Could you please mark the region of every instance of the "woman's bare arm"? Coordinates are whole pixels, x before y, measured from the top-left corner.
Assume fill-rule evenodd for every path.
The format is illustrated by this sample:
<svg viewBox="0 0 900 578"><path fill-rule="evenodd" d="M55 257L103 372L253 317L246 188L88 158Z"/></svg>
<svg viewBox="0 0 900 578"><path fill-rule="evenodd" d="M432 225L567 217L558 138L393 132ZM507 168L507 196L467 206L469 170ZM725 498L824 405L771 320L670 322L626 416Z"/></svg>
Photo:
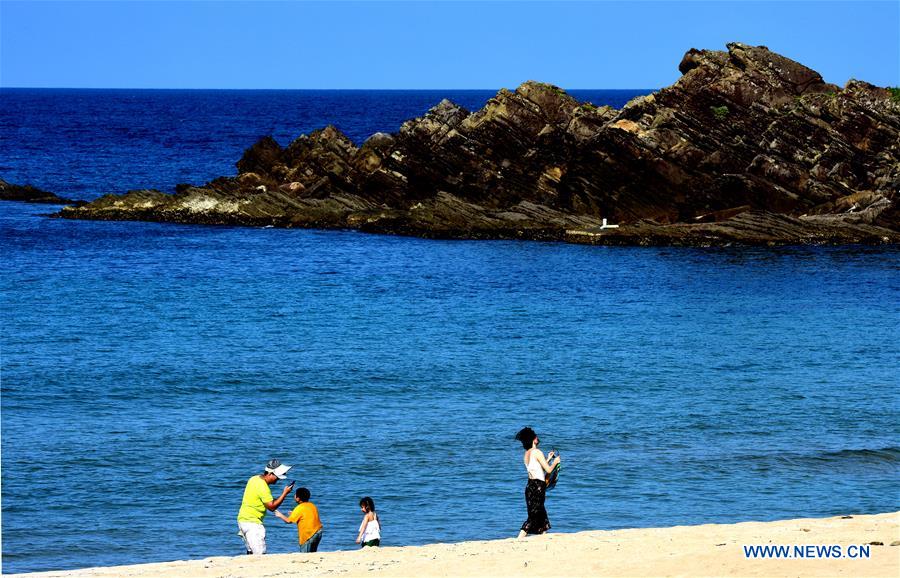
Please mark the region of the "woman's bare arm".
<svg viewBox="0 0 900 578"><path fill-rule="evenodd" d="M537 452L537 459L539 463L543 469L548 474L552 472L556 464L560 461L560 457L558 456L549 463L548 462L540 450L531 450Z"/></svg>

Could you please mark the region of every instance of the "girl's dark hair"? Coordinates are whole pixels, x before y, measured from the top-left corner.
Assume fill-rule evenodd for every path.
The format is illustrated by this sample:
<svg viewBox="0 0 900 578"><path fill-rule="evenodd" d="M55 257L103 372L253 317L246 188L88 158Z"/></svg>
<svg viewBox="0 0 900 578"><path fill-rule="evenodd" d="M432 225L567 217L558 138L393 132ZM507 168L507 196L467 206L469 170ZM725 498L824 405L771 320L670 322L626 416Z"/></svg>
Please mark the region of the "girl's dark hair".
<svg viewBox="0 0 900 578"><path fill-rule="evenodd" d="M375 506L374 502L372 498L367 496L360 499L359 505L364 507L367 512L375 512Z"/></svg>
<svg viewBox="0 0 900 578"><path fill-rule="evenodd" d="M516 434L515 439L520 441L526 450L531 448L534 440L537 436L533 429L529 427L524 427Z"/></svg>
<svg viewBox="0 0 900 578"><path fill-rule="evenodd" d="M295 497L300 500L304 502L308 502L311 496L310 491L304 487L300 487L295 493Z"/></svg>

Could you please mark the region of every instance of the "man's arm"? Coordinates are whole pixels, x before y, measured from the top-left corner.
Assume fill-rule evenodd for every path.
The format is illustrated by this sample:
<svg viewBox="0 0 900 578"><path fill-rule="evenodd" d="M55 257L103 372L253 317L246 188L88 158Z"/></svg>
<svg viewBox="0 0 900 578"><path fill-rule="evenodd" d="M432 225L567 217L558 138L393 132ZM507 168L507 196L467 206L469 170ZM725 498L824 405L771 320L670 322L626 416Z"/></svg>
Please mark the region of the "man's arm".
<svg viewBox="0 0 900 578"><path fill-rule="evenodd" d="M277 498L269 502L263 502L266 509L270 511L275 511L283 502L293 487L293 483L284 488L280 496Z"/></svg>

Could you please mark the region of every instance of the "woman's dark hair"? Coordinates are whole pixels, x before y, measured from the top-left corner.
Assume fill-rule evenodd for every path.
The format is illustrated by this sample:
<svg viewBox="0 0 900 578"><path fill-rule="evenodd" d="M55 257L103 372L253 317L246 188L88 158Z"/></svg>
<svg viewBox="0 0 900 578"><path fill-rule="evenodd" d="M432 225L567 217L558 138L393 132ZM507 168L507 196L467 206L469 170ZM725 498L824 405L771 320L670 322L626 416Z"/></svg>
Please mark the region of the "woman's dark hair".
<svg viewBox="0 0 900 578"><path fill-rule="evenodd" d="M359 505L365 508L367 512L375 512L375 506L374 502L371 497L366 496L360 499Z"/></svg>
<svg viewBox="0 0 900 578"><path fill-rule="evenodd" d="M532 428L528 427L524 427L516 434L515 439L520 441L525 449L531 449L533 442L537 435Z"/></svg>
<svg viewBox="0 0 900 578"><path fill-rule="evenodd" d="M297 489L295 493L296 498L303 502L309 502L311 494L309 490L304 487L300 487L302 488Z"/></svg>

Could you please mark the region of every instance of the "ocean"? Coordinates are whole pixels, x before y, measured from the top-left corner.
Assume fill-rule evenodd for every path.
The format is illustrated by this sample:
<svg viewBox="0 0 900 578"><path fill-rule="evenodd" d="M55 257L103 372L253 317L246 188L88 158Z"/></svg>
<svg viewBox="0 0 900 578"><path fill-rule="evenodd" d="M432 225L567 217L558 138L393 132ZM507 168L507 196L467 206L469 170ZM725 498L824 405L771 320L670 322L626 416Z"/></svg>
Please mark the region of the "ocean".
<svg viewBox="0 0 900 578"><path fill-rule="evenodd" d="M55 207L0 202L0 424L2 431L2 571L22 572L242 554L235 521L245 481L274 456L295 467L289 477L310 490L326 528L321 550L354 549L360 496L373 496L382 521L384 546L513 537L525 518L523 449L512 437L525 424L538 430L544 450L560 449L564 471L546 502L554 532L871 513L900 510L900 247L618 248L512 241L438 241L331 231L192 226L153 223L72 221L46 218ZM79 199L148 186L170 191L179 183L201 184L220 175L233 175L242 151L265 133L285 144L301 133L333 122L358 143L374 131L392 131L446 97L474 111L495 91L116 91L3 89L0 93L0 177ZM269 552L295 551L296 530L267 515ZM578 99L617 106L643 91L572 91Z"/></svg>

